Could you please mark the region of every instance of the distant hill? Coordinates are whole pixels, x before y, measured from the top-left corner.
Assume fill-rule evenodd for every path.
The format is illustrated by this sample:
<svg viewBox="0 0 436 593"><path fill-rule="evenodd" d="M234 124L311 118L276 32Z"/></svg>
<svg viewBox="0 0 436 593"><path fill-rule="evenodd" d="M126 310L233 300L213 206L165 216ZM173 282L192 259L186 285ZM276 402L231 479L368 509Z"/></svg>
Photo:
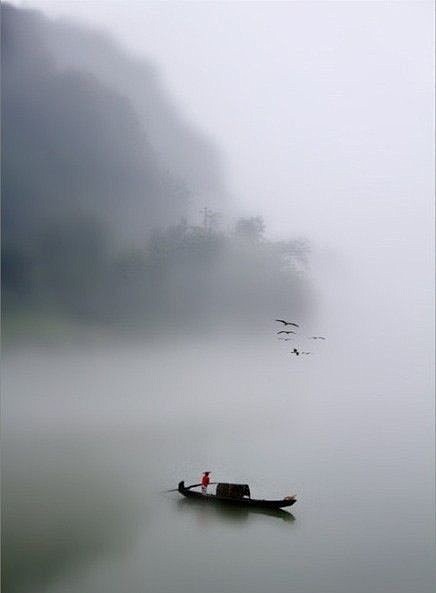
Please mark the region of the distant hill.
<svg viewBox="0 0 436 593"><path fill-rule="evenodd" d="M2 6L2 64L3 74L2 97L3 139L3 238L8 242L31 240L41 227L69 216L93 215L106 224L117 238L139 239L147 229L176 222L200 205L222 198L225 194L217 151L200 133L185 123L165 93L153 67L126 54L108 36L68 23L49 20L38 11L17 9L6 4Z"/></svg>
<svg viewBox="0 0 436 593"><path fill-rule="evenodd" d="M219 214L224 209L227 195L218 153L205 137L186 123L164 91L153 67L126 54L106 35L65 22L51 21L36 11L16 9L6 4L2 6L2 153L2 306L4 319L21 334L27 328L56 328L61 332L71 324L129 327L145 333L151 330L166 331L232 326L233 330L262 327L280 314L302 315L310 306L310 288L302 274L307 260L308 246L300 241L272 242L267 238L262 217L247 217L223 228ZM200 206L206 206L203 222L198 222Z"/></svg>

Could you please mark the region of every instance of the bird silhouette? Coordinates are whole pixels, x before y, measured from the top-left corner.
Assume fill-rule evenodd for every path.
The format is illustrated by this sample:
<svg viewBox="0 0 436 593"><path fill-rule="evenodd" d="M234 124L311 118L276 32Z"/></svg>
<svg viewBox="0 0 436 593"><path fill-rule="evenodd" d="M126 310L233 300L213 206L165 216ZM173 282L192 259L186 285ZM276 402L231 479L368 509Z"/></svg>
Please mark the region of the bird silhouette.
<svg viewBox="0 0 436 593"><path fill-rule="evenodd" d="M310 337L309 338L309 339L318 340L318 339L321 340L326 340L326 338L321 336L312 336Z"/></svg>
<svg viewBox="0 0 436 593"><path fill-rule="evenodd" d="M295 355L299 356L300 353L299 352L295 347L291 352L291 354L295 354Z"/></svg>
<svg viewBox="0 0 436 593"><path fill-rule="evenodd" d="M277 331L277 335L282 334L294 334L297 332L290 330L282 330L278 332Z"/></svg>
<svg viewBox="0 0 436 593"><path fill-rule="evenodd" d="M310 355L311 353L312 352L308 352L304 351L300 353L303 355Z"/></svg>
<svg viewBox="0 0 436 593"><path fill-rule="evenodd" d="M281 319L277 319L274 321L278 322L283 323L285 327L286 326L290 325L292 326L299 327L299 325L293 322L289 322Z"/></svg>

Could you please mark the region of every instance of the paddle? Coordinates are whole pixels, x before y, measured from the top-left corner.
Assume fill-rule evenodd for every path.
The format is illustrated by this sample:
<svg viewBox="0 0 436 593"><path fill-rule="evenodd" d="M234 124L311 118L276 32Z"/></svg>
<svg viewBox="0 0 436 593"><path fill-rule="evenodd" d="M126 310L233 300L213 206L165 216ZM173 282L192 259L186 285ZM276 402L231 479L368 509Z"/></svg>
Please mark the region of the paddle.
<svg viewBox="0 0 436 593"><path fill-rule="evenodd" d="M197 484L191 485L192 486L185 487L185 489L189 489L203 485L200 483ZM178 488L174 488L176 489L172 489L164 491L162 492L164 493L177 492L178 490ZM215 482L210 482L209 485L218 484Z"/></svg>

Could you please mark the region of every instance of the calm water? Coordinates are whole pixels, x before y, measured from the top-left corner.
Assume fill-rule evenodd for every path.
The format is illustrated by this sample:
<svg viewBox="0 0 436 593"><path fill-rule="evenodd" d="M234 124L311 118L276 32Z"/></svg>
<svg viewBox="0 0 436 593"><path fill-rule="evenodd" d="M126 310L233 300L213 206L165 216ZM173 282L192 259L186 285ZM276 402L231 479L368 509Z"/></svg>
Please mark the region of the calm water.
<svg viewBox="0 0 436 593"><path fill-rule="evenodd" d="M5 555L4 566L5 592L182 593L266 593L429 593L434 591L433 401L426 360L410 362L410 353L379 348L376 355L354 351L330 330L330 340L305 359L290 358L287 343L277 343L266 335L256 340L194 341L147 346L135 344L97 344L59 349L38 347L12 351L5 354L3 379ZM161 493L183 480L196 483L202 470L212 470L212 479L249 483L254 497L282 497L296 492L298 499L290 514L277 515L239 510L223 510L191 503L176 493Z"/></svg>

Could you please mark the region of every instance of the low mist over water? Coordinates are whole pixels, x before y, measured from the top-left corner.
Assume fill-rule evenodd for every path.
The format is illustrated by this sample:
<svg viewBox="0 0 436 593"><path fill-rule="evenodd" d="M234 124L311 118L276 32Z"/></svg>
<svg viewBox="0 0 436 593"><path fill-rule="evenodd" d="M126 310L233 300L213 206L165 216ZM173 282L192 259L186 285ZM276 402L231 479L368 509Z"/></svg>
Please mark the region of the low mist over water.
<svg viewBox="0 0 436 593"><path fill-rule="evenodd" d="M430 593L434 591L434 472L433 115L433 6L428 3L62 3L35 1L2 5L2 278L3 588L6 593L224 593ZM297 504L282 512L204 505L171 492L181 480L194 485L208 469L213 482L249 483L253 498L279 499L296 494Z"/></svg>
<svg viewBox="0 0 436 593"><path fill-rule="evenodd" d="M5 551L4 574L10 591L135 591L200 590L209 584L214 592L229 586L238 591L289 590L290 583L300 591L365 591L383 585L383 591L431 591L434 575L432 555L433 409L428 383L397 353L397 360L377 362L360 352L343 363L344 352L335 335L309 359L292 358L287 345L275 341L272 332L252 340L210 340L160 344L153 347L119 343L68 349L61 351L31 349L6 356L4 379L6 432L4 473L5 535L8 545ZM259 514L244 510L222 510L192 504L175 493L161 494L182 479L195 484L204 468L211 469L213 479L250 483L253 496L278 498L296 493L298 500L290 515ZM406 366L402 373L397 371L398 358Z"/></svg>

